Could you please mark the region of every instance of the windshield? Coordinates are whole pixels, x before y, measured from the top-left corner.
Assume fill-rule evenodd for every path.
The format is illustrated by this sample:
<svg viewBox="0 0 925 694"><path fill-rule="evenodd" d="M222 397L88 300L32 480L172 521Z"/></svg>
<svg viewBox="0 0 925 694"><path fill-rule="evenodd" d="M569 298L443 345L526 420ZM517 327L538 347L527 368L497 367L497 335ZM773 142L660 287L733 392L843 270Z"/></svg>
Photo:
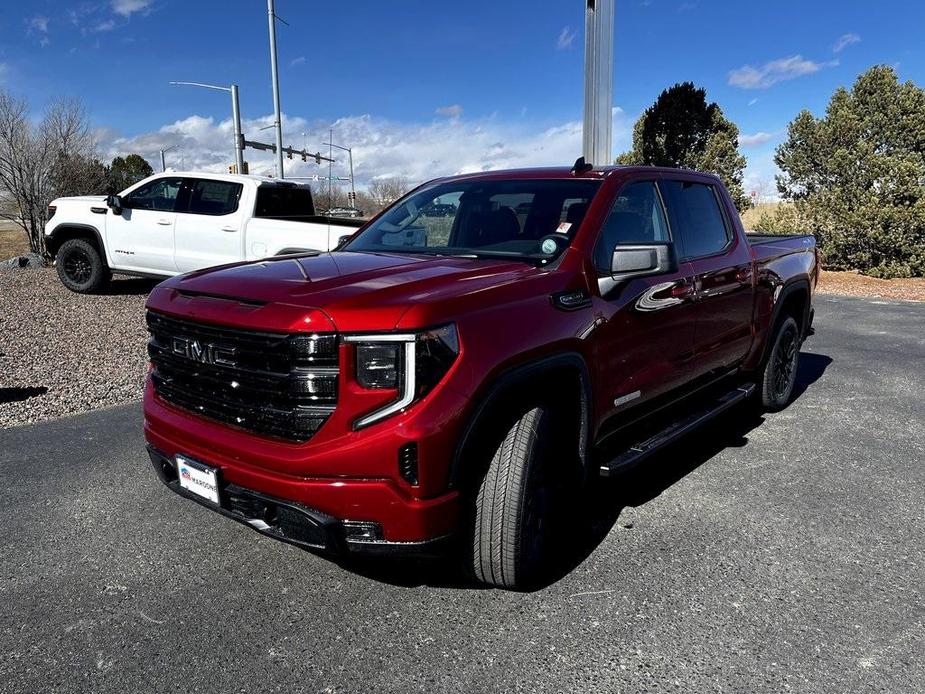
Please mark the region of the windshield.
<svg viewBox="0 0 925 694"><path fill-rule="evenodd" d="M567 248L600 185L598 180L522 180L455 181L431 185L402 200L350 241L340 250L441 255L496 256L519 258L548 262Z"/></svg>

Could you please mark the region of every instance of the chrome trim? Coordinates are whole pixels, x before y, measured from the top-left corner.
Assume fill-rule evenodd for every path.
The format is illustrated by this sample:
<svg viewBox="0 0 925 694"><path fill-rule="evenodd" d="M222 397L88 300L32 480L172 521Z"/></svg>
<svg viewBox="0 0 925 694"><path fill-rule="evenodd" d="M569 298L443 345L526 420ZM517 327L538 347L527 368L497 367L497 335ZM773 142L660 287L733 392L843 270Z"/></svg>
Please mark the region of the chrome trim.
<svg viewBox="0 0 925 694"><path fill-rule="evenodd" d="M401 410L411 404L415 397L416 385L416 334L371 334L367 335L350 335L343 338L345 342L357 343L396 342L405 342L404 359L404 378L397 400L356 420L353 425L355 429L359 429L379 421Z"/></svg>
<svg viewBox="0 0 925 694"><path fill-rule="evenodd" d="M346 342L356 343L391 342L413 342L417 339L417 335L412 333L404 334L378 333L371 333L369 334L353 334L344 336L343 339Z"/></svg>

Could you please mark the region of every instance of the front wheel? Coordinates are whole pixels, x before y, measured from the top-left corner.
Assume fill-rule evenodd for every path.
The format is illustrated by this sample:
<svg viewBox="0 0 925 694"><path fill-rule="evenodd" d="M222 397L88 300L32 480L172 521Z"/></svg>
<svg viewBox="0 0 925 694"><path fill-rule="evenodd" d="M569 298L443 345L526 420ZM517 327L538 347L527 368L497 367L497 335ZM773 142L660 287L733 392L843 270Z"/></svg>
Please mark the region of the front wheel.
<svg viewBox="0 0 925 694"><path fill-rule="evenodd" d="M763 407L770 411L779 411L788 405L793 393L799 361L800 343L799 326L793 317L789 316L780 323L774 336L772 345L762 373L761 386L761 399Z"/></svg>
<svg viewBox="0 0 925 694"><path fill-rule="evenodd" d="M474 520L471 532L471 562L476 579L485 584L511 589L525 588L537 580L547 561L554 534L554 519L558 516L569 489L568 465L555 453L562 450L562 428L557 426L550 408L534 407L521 416L507 432L494 454L476 494Z"/></svg>
<svg viewBox="0 0 925 694"><path fill-rule="evenodd" d="M90 293L99 290L106 284L110 277L109 271L98 250L90 243L83 239L70 239L62 244L56 255L56 269L62 283L70 290L79 293Z"/></svg>

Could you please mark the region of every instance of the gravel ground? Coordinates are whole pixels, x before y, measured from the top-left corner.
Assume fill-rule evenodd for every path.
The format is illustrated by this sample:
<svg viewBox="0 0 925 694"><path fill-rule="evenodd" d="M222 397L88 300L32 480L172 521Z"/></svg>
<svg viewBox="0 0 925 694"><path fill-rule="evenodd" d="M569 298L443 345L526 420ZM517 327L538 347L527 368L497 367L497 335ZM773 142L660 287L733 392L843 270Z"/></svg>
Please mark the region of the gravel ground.
<svg viewBox="0 0 925 694"><path fill-rule="evenodd" d="M817 290L819 293L870 298L880 298L919 301L925 301L925 278L896 279L888 280L865 276L853 271L829 271L823 270Z"/></svg>
<svg viewBox="0 0 925 694"><path fill-rule="evenodd" d="M132 401L140 397L147 364L143 308L146 297L153 285L151 281L131 279L115 279L108 294L89 296L72 293L62 286L53 268L38 270L0 270L0 429L59 417Z"/></svg>

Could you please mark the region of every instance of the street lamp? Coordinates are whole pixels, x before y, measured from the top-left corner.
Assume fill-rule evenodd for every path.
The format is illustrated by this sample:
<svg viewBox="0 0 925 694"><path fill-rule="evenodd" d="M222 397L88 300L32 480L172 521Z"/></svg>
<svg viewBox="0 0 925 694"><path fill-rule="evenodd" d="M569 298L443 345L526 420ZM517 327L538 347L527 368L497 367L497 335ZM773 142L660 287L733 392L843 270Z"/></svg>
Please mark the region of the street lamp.
<svg viewBox="0 0 925 694"><path fill-rule="evenodd" d="M351 194L351 198L353 206L356 207L356 201L352 155L352 148L341 146L333 143L333 136L328 143L321 143L323 144L344 151L348 153L350 176ZM329 171L329 178L331 177L331 173ZM333 135L333 129L330 134Z"/></svg>
<svg viewBox="0 0 925 694"><path fill-rule="evenodd" d="M159 150L162 168L162 172L166 172L166 167L165 154L166 152L176 148L178 145L175 144L165 148Z"/></svg>
<svg viewBox="0 0 925 694"><path fill-rule="evenodd" d="M234 147L236 170L240 173L244 173L244 160L243 156L244 140L242 133L239 100L238 86L233 84L228 87L195 82L191 82L171 81L170 84L177 86L192 86L228 92L231 94L234 137Z"/></svg>

